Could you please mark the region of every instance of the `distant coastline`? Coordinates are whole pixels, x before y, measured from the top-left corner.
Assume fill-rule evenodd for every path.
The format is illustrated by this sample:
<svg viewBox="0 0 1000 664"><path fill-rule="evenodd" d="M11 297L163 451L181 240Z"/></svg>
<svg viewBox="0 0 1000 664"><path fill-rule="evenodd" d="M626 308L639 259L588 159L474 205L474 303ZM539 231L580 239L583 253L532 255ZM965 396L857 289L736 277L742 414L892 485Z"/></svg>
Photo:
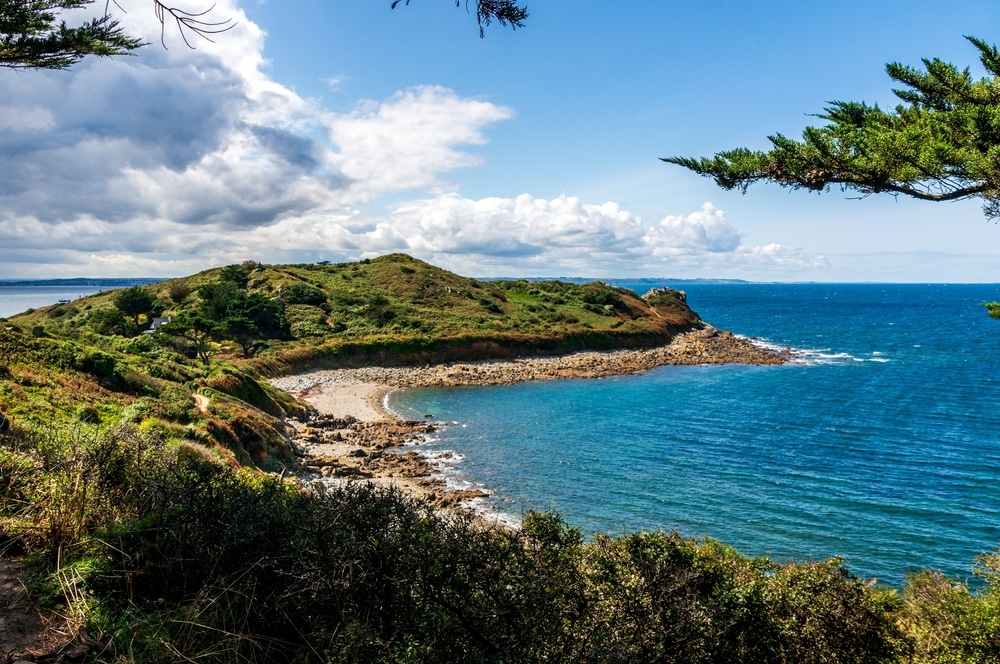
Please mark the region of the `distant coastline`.
<svg viewBox="0 0 1000 664"><path fill-rule="evenodd" d="M49 279L0 279L0 288L13 287L25 288L36 287L93 287L114 288L153 284L165 280L164 278L138 277L136 278L71 278Z"/></svg>

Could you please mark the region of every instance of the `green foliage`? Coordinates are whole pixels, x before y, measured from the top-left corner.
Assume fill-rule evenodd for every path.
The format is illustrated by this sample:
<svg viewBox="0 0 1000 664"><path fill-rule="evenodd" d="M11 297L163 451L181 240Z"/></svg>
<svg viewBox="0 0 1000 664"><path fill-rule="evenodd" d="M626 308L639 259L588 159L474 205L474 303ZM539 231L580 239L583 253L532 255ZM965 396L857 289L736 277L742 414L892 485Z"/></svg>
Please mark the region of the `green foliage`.
<svg viewBox="0 0 1000 664"><path fill-rule="evenodd" d="M980 39L966 38L978 49L981 62L990 77L974 80L968 68L962 70L938 59L923 59L924 71L897 63L885 66L889 77L903 88L893 91L902 102L889 112L860 102L834 102L818 117L830 123L822 127L806 127L801 143L779 134L769 137L773 147L768 153L741 148L718 153L712 158L671 157L662 159L715 179L720 188L744 190L757 181L769 181L789 188L822 191L834 185L866 195L877 193L903 194L923 200L942 201L976 197L983 199L984 215L993 220L1000 214L1000 51Z"/></svg>
<svg viewBox="0 0 1000 664"><path fill-rule="evenodd" d="M212 339L232 339L240 345L244 357L251 357L261 340L287 335L287 326L279 302L260 293L246 293L234 279L243 279L238 275L248 275L249 271L241 266L231 266L223 269L223 277L228 272L228 277L221 281L205 284L198 289L200 303L195 312L179 316L163 329L166 333L186 337L196 348L197 355L207 362L207 340ZM235 278L232 273L239 273Z"/></svg>
<svg viewBox="0 0 1000 664"><path fill-rule="evenodd" d="M388 324L396 315L388 299L381 295L374 295L369 300L363 311L363 315L375 325L378 327L382 327Z"/></svg>
<svg viewBox="0 0 1000 664"><path fill-rule="evenodd" d="M975 568L976 575L982 579L982 588L974 592L968 584L947 578L937 572L925 571L913 575L907 579L903 595L902 623L916 644L916 661L938 664L983 664L1000 661L1000 553L995 552L980 557Z"/></svg>
<svg viewBox="0 0 1000 664"><path fill-rule="evenodd" d="M502 314L503 310L496 302L488 298L478 298L478 303L486 310L491 313L498 314Z"/></svg>
<svg viewBox="0 0 1000 664"><path fill-rule="evenodd" d="M64 343L50 345L45 354L47 361L56 367L64 369L72 369L93 375L98 378L108 378L115 374L117 363L115 357L102 351L91 348L82 347L72 342L62 342Z"/></svg>
<svg viewBox="0 0 1000 664"><path fill-rule="evenodd" d="M218 334L218 322L196 310L178 314L172 317L169 323L161 327L158 331L166 341L162 342L177 352L193 359L198 359L206 365L210 362L210 340Z"/></svg>
<svg viewBox="0 0 1000 664"><path fill-rule="evenodd" d="M91 19L78 27L69 27L64 20L56 23L60 11L88 7L95 0L0 0L0 67L19 69L65 69L89 55L104 56L125 55L144 45L141 39L127 35L108 12L112 4L105 5L103 15ZM191 37L195 35L208 39L235 26L231 20L214 21L203 18L207 12L191 12L169 6L158 0L152 1L157 20L164 26L168 20L173 20L185 43L192 48ZM476 0L476 15L481 37L485 35L485 29L494 21L513 28L523 27L528 12L513 0ZM402 0L394 0L390 7L395 8ZM254 261L245 261L244 265L253 265Z"/></svg>
<svg viewBox="0 0 1000 664"><path fill-rule="evenodd" d="M211 375L199 380L200 384L205 387L221 391L246 403L255 408L277 417L284 415L290 408L290 400L279 395L284 394L264 382L256 380L244 369L230 365L215 368Z"/></svg>
<svg viewBox="0 0 1000 664"><path fill-rule="evenodd" d="M138 285L118 291L114 299L114 306L125 315L132 317L133 323L138 328L140 315L163 311L154 295Z"/></svg>
<svg viewBox="0 0 1000 664"><path fill-rule="evenodd" d="M101 309L93 311L89 317L88 322L92 329L103 335L112 335L116 334L127 335L134 331L134 327L121 310L114 308L112 309Z"/></svg>
<svg viewBox="0 0 1000 664"><path fill-rule="evenodd" d="M316 287L303 282L293 282L287 289L284 294L284 300L286 304L291 305L300 304L318 306L326 304L327 299L325 293Z"/></svg>
<svg viewBox="0 0 1000 664"><path fill-rule="evenodd" d="M185 280L174 280L169 283L167 291L169 298L177 305L182 305L192 292L192 289L189 283Z"/></svg>
<svg viewBox="0 0 1000 664"><path fill-rule="evenodd" d="M241 264L231 264L220 269L219 274L220 280L225 283L234 285L241 290L245 290L248 286L251 274L259 264L248 261Z"/></svg>
<svg viewBox="0 0 1000 664"><path fill-rule="evenodd" d="M520 529L488 528L468 513L441 514L413 497L361 483L319 493L303 491L276 479L214 463L195 445L169 445L127 429L112 429L98 436L19 435L0 447L0 534L31 552L55 601L71 601L83 612L94 635L110 637L110 652L125 661L164 662L187 659L209 662L367 661L528 662L558 661L671 662L737 661L770 662L882 662L904 653L893 612L836 561L812 565L775 565L764 559L745 558L717 543L686 540L674 534L646 533L587 542L555 514L528 513Z"/></svg>
<svg viewBox="0 0 1000 664"><path fill-rule="evenodd" d="M485 37L485 28L495 21L505 27L509 25L512 29L522 27L528 15L526 7L522 7L514 0L476 0L476 16L480 31L480 38ZM410 5L410 0L393 0L390 7L394 9L402 3L406 5ZM456 7L461 5L461 0L456 0Z"/></svg>
<svg viewBox="0 0 1000 664"><path fill-rule="evenodd" d="M996 319L1000 319L1000 303L996 302L989 302L987 303L983 303L983 306L987 309L989 317Z"/></svg>
<svg viewBox="0 0 1000 664"><path fill-rule="evenodd" d="M27 552L43 580L38 591L82 614L93 636L109 639L108 657L124 661L161 662L418 661L481 662L520 661L843 663L874 662L995 662L1000 656L1000 554L984 555L979 562L980 590L927 571L910 578L901 597L858 580L837 559L807 564L777 564L765 558L747 558L716 542L685 539L674 533L638 533L617 538L599 536L589 542L554 514L528 513L517 529L488 528L469 514L441 514L413 497L362 483L313 493L267 476L218 464L198 444L165 444L158 436L114 427L70 432L18 429L0 441L0 545Z"/></svg>
<svg viewBox="0 0 1000 664"><path fill-rule="evenodd" d="M94 18L78 27L70 27L63 21L56 23L58 13L63 10L80 8L92 4L94 0L0 0L0 67L19 69L65 69L88 55L110 56L127 54L143 45L141 40L125 34L117 21L108 15Z"/></svg>

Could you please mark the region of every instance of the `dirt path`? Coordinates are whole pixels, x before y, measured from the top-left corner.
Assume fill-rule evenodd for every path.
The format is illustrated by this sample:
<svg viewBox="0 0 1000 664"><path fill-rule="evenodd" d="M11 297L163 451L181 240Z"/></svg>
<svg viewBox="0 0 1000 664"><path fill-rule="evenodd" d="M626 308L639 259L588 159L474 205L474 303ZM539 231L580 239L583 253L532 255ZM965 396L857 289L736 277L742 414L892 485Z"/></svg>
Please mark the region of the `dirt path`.
<svg viewBox="0 0 1000 664"><path fill-rule="evenodd" d="M22 581L24 571L20 562L0 556L0 664L5 664L18 661L48 661L47 658L59 657L59 652L73 640L71 634L66 628L65 621L54 615L46 615L34 606Z"/></svg>

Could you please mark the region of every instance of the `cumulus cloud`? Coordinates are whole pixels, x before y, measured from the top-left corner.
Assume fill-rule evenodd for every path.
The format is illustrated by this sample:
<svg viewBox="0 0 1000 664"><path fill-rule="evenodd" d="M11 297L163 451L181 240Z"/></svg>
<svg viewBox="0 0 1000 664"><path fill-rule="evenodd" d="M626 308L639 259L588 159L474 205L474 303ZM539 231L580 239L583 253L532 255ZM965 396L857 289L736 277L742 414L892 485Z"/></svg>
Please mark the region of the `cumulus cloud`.
<svg viewBox="0 0 1000 664"><path fill-rule="evenodd" d="M740 234L725 218L723 211L714 207L710 202L706 202L697 212L680 216L669 215L646 233L644 240L654 256L673 255L708 252L715 253L735 251L741 244Z"/></svg>
<svg viewBox="0 0 1000 664"><path fill-rule="evenodd" d="M486 144L488 127L513 117L512 109L431 84L403 90L383 100L362 101L347 113L333 113L267 76L263 32L242 13L236 0L221 0L213 14L239 24L215 44L202 42L192 51L168 30L169 49L159 48L160 27L152 12L137 8L122 17L128 31L154 43L134 58L85 61L68 72L0 73L0 269L0 276L177 275L250 258L274 262L353 259L401 250L470 275L599 275L680 274L693 270L798 269L818 264L795 250L777 245L749 248L722 211L707 203L696 211L648 222L615 202L594 203L566 195L548 199L530 195L470 199L455 193L432 195L427 192L457 190L447 179L452 172L477 166L481 160L465 148Z"/></svg>
<svg viewBox="0 0 1000 664"><path fill-rule="evenodd" d="M468 199L455 193L403 203L385 214L342 213L334 217L289 219L259 232L260 241L289 260L345 260L403 251L460 273L479 276L706 276L760 278L776 268L790 274L826 266L824 259L806 255L800 250L777 244L760 247L740 244L740 235L725 218L725 213L708 203L689 215L670 215L660 222L650 223L614 202L591 204L569 195L546 200L526 193L513 198Z"/></svg>
<svg viewBox="0 0 1000 664"><path fill-rule="evenodd" d="M216 44L201 42L191 51L168 29L169 50L150 45L133 58L87 60L67 72L0 73L0 233L12 240L0 248L0 263L9 267L30 260L32 247L58 257L69 237L66 252L114 251L143 253L153 237L165 246L174 232L194 239L207 230L218 237L281 223L283 219L327 215L392 194L442 184L445 173L478 163L462 146L484 144L486 126L511 116L511 110L485 101L465 98L439 86L414 87L381 102L363 102L348 114L331 113L266 76L263 53L264 35L231 0L224 0L213 10L217 17L231 17L239 25ZM129 31L157 45L160 27L152 12L137 9L121 16Z"/></svg>
<svg viewBox="0 0 1000 664"><path fill-rule="evenodd" d="M338 169L354 183L351 189L360 201L368 201L382 194L432 186L440 182L437 174L477 165L480 161L471 155L456 149L456 145L476 145L486 142L481 127L511 117L511 111L488 102L465 99L442 87L422 87L398 93L387 102L363 104L351 115L334 117L328 123L331 139L340 149L331 159Z"/></svg>

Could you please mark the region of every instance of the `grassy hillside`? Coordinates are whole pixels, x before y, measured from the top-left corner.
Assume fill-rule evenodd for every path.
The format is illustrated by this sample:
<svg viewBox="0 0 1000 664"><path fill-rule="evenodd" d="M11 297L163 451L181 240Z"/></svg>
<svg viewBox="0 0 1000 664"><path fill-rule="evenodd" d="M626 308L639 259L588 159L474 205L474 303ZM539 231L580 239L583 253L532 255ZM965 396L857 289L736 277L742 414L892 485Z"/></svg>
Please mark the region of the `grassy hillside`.
<svg viewBox="0 0 1000 664"><path fill-rule="evenodd" d="M373 352L386 362L423 361L438 354L466 359L481 356L654 344L666 340L670 334L700 322L677 291L668 291L648 303L628 289L617 288L597 282L581 285L558 282L488 282L462 277L400 253L355 263L270 266L248 263L241 266L246 280L246 291L281 301L288 326L288 336L269 340L265 357L276 362L293 361L301 365L319 357L334 362L368 361ZM99 338L109 331L107 312L114 308L114 291L35 311L10 320L22 329L41 328L46 337L79 340L106 346ZM224 278L224 267L146 287L162 306L162 316L178 315L198 305L200 288ZM223 344L213 350L225 356L236 350Z"/></svg>

